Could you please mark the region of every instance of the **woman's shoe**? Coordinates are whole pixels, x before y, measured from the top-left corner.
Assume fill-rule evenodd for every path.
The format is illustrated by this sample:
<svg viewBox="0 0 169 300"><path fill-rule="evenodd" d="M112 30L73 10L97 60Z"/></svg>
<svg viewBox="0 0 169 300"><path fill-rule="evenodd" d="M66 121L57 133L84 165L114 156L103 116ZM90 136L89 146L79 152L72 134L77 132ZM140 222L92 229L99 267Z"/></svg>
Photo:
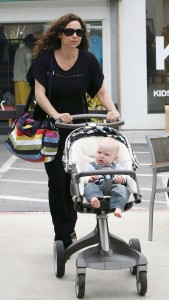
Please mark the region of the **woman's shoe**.
<svg viewBox="0 0 169 300"><path fill-rule="evenodd" d="M77 242L77 236L75 231L71 234L70 235L71 239L73 244Z"/></svg>

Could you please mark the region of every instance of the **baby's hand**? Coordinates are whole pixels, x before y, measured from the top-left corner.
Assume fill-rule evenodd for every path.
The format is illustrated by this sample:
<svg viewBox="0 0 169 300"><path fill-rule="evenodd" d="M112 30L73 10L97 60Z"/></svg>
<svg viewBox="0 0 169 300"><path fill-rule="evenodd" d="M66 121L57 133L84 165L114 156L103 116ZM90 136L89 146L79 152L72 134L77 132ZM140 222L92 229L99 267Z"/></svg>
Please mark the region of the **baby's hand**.
<svg viewBox="0 0 169 300"><path fill-rule="evenodd" d="M124 184L125 183L125 179L121 176L117 176L113 181L118 184Z"/></svg>
<svg viewBox="0 0 169 300"><path fill-rule="evenodd" d="M89 178L88 182L94 182L99 179L99 176L97 175L93 175Z"/></svg>

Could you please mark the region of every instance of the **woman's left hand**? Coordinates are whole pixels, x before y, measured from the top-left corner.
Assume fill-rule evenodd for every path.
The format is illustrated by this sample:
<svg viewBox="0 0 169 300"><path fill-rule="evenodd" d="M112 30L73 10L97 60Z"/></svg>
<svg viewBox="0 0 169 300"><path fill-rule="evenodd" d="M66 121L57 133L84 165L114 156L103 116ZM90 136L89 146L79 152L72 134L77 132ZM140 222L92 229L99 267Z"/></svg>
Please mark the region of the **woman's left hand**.
<svg viewBox="0 0 169 300"><path fill-rule="evenodd" d="M112 122L116 122L120 116L119 112L117 111L109 111L107 114L107 120Z"/></svg>

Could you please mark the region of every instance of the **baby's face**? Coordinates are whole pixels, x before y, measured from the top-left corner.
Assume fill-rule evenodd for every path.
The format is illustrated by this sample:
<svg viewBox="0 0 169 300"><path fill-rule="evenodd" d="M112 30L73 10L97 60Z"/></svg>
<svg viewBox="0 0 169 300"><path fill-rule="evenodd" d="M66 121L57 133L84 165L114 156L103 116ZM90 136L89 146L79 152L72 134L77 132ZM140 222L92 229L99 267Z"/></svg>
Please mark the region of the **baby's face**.
<svg viewBox="0 0 169 300"><path fill-rule="evenodd" d="M116 159L115 154L112 153L112 148L110 147L106 147L102 145L100 145L97 150L95 158L97 163L100 164L110 164Z"/></svg>

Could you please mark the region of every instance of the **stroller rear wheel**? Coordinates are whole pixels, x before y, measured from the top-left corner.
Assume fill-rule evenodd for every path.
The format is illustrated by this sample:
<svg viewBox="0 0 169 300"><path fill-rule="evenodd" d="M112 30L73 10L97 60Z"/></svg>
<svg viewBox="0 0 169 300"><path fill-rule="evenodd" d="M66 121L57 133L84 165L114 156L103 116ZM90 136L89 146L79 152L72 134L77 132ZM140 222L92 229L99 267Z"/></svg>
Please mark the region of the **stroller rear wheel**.
<svg viewBox="0 0 169 300"><path fill-rule="evenodd" d="M139 252L141 252L141 245L139 239L135 238L133 238L129 240L129 244L130 248L131 248ZM130 270L131 274L136 275L137 271L137 266L133 266L135 267L131 267Z"/></svg>
<svg viewBox="0 0 169 300"><path fill-rule="evenodd" d="M63 242L58 240L59 241L54 241L53 252L54 271L56 277L60 278L63 277L63 276L65 272L65 264L64 251L64 247Z"/></svg>

